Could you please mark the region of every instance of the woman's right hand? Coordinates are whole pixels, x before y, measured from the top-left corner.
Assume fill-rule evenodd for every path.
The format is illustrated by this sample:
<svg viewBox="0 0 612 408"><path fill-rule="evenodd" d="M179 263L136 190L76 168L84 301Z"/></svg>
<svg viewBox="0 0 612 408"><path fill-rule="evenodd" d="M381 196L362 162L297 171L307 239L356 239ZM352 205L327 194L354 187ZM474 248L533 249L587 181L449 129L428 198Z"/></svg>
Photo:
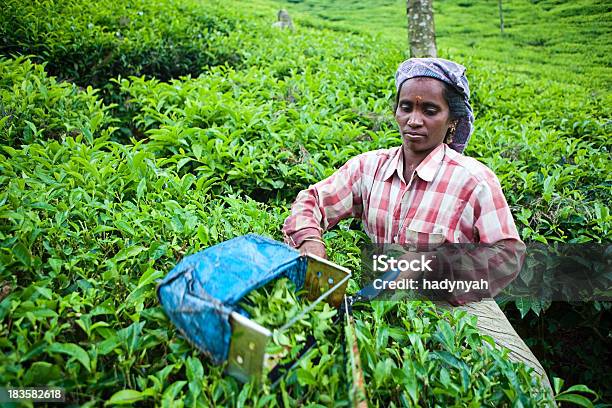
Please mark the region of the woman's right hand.
<svg viewBox="0 0 612 408"><path fill-rule="evenodd" d="M303 242L300 247L297 248L301 255L312 254L318 256L322 258L327 259L326 249L324 243L316 241L312 241L308 240Z"/></svg>

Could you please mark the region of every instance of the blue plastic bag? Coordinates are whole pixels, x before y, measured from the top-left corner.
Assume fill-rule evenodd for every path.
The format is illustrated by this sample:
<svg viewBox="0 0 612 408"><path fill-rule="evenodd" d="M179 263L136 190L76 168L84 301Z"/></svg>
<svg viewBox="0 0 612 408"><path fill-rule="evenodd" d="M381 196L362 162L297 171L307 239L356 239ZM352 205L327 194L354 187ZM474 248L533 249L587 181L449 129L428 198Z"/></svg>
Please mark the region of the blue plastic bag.
<svg viewBox="0 0 612 408"><path fill-rule="evenodd" d="M233 311L238 311L237 305L245 295L275 279L284 276L292 280L299 290L304 284L307 262L296 250L284 244L265 237L251 234L229 240L182 259L159 284L157 291L159 300L171 321L187 339L212 359L214 363L219 364L227 360L231 336L229 317Z"/></svg>

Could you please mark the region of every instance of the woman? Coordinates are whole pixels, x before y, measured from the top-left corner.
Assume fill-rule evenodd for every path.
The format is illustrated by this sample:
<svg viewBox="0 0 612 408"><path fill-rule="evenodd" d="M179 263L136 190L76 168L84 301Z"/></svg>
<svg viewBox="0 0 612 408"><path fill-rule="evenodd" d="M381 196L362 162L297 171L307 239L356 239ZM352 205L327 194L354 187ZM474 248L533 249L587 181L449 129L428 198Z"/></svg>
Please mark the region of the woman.
<svg viewBox="0 0 612 408"><path fill-rule="evenodd" d="M330 177L299 193L283 228L286 242L304 252L326 257L322 233L348 216L362 219L364 229L374 244L401 244L416 249L448 243L479 243L508 248L524 248L497 178L493 172L480 162L461 154L470 139L474 117L469 102L469 89L464 67L448 60L431 58L414 58L401 63L395 75L396 91L395 118L402 136L402 146L364 153L350 160ZM531 365L550 390L550 385L546 375L538 361L514 330L501 310L492 299L468 303L460 299L454 299L454 304L477 316L480 331L494 338L497 343L510 349L510 358Z"/></svg>

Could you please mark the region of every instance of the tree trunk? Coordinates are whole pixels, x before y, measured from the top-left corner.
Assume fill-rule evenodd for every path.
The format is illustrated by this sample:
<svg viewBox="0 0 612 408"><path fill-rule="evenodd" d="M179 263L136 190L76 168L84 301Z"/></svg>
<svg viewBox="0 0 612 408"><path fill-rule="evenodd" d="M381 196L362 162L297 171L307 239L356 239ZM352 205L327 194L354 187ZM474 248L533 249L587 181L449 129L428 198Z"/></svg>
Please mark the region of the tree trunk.
<svg viewBox="0 0 612 408"><path fill-rule="evenodd" d="M437 53L435 41L434 15L433 13L432 0L407 0L407 9L409 33L410 57L437 57Z"/></svg>
<svg viewBox="0 0 612 408"><path fill-rule="evenodd" d="M500 21L500 27L501 33L503 36L504 32L504 26L503 13L502 4L502 0L498 0L498 4Z"/></svg>

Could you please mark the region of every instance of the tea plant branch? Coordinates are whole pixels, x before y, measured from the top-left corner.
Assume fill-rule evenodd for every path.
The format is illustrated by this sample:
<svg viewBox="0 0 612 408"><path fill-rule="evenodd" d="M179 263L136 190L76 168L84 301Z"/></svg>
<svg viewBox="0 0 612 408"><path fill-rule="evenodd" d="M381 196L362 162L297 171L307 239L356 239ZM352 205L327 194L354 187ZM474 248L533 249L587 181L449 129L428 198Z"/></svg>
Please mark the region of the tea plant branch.
<svg viewBox="0 0 612 408"><path fill-rule="evenodd" d="M364 377L359 354L359 349L355 332L354 318L353 317L349 307L349 303L346 296L344 298L344 307L346 320L345 331L346 346L348 350L352 382L349 393L350 400L351 400L354 407L365 408L367 407L367 396L364 385Z"/></svg>

